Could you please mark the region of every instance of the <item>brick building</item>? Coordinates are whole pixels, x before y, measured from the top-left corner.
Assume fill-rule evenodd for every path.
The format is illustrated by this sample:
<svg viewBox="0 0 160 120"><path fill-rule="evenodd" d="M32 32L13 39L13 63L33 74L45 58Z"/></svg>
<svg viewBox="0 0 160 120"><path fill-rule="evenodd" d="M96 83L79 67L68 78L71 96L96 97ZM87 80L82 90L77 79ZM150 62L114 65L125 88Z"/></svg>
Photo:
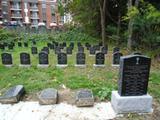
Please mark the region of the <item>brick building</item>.
<svg viewBox="0 0 160 120"><path fill-rule="evenodd" d="M40 25L46 25L47 28L51 28L57 26L62 26L66 20L63 19L67 17L61 16L58 10L58 1L56 0L0 0L0 23L14 23L18 24L22 26L26 25L30 25L32 27L37 27Z"/></svg>

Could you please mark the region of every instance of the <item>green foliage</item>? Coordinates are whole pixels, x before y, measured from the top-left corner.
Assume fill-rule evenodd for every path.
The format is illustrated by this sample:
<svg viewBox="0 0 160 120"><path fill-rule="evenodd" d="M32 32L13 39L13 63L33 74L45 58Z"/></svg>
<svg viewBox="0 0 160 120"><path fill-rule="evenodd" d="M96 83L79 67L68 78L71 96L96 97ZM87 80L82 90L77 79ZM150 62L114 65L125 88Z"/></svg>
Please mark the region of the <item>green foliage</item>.
<svg viewBox="0 0 160 120"><path fill-rule="evenodd" d="M99 91L97 95L100 99L101 100L105 100L106 99L110 100L111 98L111 93L113 90L114 89L110 88L105 87L103 88Z"/></svg>
<svg viewBox="0 0 160 120"><path fill-rule="evenodd" d="M7 30L3 29L0 29L0 42L10 42L15 40L17 34L15 32L11 32Z"/></svg>

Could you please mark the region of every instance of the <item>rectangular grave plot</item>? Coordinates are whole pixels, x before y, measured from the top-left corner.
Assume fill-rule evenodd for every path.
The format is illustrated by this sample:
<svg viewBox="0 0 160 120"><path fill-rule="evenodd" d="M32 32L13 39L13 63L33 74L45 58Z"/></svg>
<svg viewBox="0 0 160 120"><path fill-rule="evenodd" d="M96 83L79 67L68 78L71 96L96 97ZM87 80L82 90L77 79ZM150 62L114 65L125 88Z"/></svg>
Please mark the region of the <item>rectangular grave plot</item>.
<svg viewBox="0 0 160 120"><path fill-rule="evenodd" d="M7 65L12 65L12 55L8 53L3 53L1 54L2 60L2 64Z"/></svg>
<svg viewBox="0 0 160 120"><path fill-rule="evenodd" d="M118 93L122 96L136 96L143 95L147 94L147 92L149 76L150 69L151 59L147 57L139 55L129 55L131 56L122 57L120 60L120 62L119 85Z"/></svg>
<svg viewBox="0 0 160 120"><path fill-rule="evenodd" d="M20 53L20 61L22 65L30 65L31 64L30 59L30 55L27 53Z"/></svg>

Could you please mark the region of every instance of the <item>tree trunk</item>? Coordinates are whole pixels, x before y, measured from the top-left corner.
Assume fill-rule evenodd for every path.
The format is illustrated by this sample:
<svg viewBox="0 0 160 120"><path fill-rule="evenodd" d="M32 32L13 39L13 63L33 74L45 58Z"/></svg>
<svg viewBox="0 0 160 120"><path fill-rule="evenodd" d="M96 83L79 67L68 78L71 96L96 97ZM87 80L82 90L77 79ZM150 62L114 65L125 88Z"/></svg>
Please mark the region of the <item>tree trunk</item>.
<svg viewBox="0 0 160 120"><path fill-rule="evenodd" d="M118 14L118 19L117 30L117 34L118 40L117 38L118 42L117 40L117 46L119 46L121 42L120 39L120 35L121 23L121 15L120 10Z"/></svg>
<svg viewBox="0 0 160 120"><path fill-rule="evenodd" d="M107 0L102 0L104 1L99 0L100 11L101 19L101 36L103 44L104 45L108 44L107 43L106 38L106 28L105 30L106 26L106 4Z"/></svg>
<svg viewBox="0 0 160 120"><path fill-rule="evenodd" d="M129 50L132 50L133 45L134 41L133 32L133 24L134 18L131 18L128 25L128 33L129 33L127 46ZM132 4L132 0L128 0L128 11L133 5ZM140 0L136 0L134 4L135 7L138 7L139 3Z"/></svg>
<svg viewBox="0 0 160 120"><path fill-rule="evenodd" d="M132 40L133 28L133 22L132 17L129 21L128 28L128 34L129 32L128 37L127 48L130 50L132 50L132 42L133 44ZM128 11L132 6L132 0L128 0Z"/></svg>

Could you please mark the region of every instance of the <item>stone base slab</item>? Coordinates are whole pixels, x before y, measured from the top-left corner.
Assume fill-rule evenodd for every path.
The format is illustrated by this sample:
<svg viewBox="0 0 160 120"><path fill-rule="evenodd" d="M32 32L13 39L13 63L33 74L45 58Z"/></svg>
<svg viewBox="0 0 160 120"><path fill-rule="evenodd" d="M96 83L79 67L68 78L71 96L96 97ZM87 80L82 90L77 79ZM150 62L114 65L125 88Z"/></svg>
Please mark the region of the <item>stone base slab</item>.
<svg viewBox="0 0 160 120"><path fill-rule="evenodd" d="M40 68L48 68L50 66L47 64L38 64L37 67Z"/></svg>
<svg viewBox="0 0 160 120"><path fill-rule="evenodd" d="M94 67L105 67L105 65L101 65L93 64Z"/></svg>
<svg viewBox="0 0 160 120"><path fill-rule="evenodd" d="M60 68L64 68L68 66L67 64L57 64L56 67Z"/></svg>
<svg viewBox="0 0 160 120"><path fill-rule="evenodd" d="M9 68L13 66L13 64L9 65L4 65L4 66Z"/></svg>
<svg viewBox="0 0 160 120"><path fill-rule="evenodd" d="M20 64L19 67L21 67L28 68L32 66L30 65L24 65Z"/></svg>
<svg viewBox="0 0 160 120"><path fill-rule="evenodd" d="M112 64L112 67L119 67L121 65L116 64Z"/></svg>
<svg viewBox="0 0 160 120"><path fill-rule="evenodd" d="M87 66L84 64L75 64L75 67L84 68Z"/></svg>
<svg viewBox="0 0 160 120"><path fill-rule="evenodd" d="M152 105L152 100L153 100L152 96L151 96L147 94L148 95L138 96L120 96L117 91L112 91L111 102L113 108L117 114L124 113L148 113L153 112Z"/></svg>

